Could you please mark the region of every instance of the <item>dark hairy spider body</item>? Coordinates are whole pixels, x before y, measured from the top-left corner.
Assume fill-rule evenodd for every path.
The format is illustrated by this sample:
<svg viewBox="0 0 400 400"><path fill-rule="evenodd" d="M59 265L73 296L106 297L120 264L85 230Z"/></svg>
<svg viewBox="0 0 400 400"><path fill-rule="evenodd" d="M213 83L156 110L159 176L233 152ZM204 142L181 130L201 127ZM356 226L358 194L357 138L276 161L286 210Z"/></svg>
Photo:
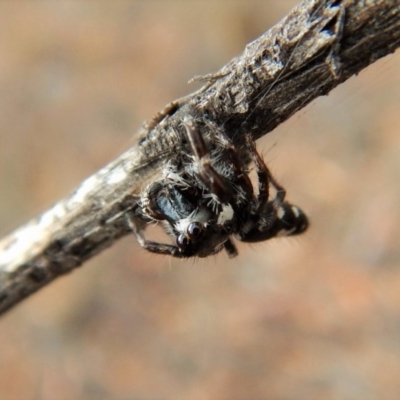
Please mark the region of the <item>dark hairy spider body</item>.
<svg viewBox="0 0 400 400"><path fill-rule="evenodd" d="M154 253L171 255L175 257L186 258L195 256L204 257L218 253L224 248L230 257L237 256L237 251L232 238L245 242L260 242L274 237L295 235L304 232L308 226L307 218L299 208L285 201L286 192L274 179L256 148L250 136L246 137L246 146L239 153L226 134L209 123L205 125L210 136L203 137L195 119L188 118L183 121L189 151L172 159L165 165L162 178L149 184L137 200L143 219L147 221L161 221L167 234L174 240L175 244L165 244L146 240L143 233L143 224L139 227L134 218L128 217L128 223L142 247ZM254 164L257 175L258 190L256 195L249 176L248 161ZM269 196L272 188L275 195Z"/></svg>

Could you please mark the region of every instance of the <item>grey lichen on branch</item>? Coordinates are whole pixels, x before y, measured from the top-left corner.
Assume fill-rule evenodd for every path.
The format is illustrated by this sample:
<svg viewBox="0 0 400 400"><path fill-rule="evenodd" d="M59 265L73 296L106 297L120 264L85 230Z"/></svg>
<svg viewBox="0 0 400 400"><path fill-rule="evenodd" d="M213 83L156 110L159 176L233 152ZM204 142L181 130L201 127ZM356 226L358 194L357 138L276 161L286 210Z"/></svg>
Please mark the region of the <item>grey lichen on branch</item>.
<svg viewBox="0 0 400 400"><path fill-rule="evenodd" d="M279 23L247 46L243 54L233 59L218 72L201 78L206 83L200 90L169 105L148 124L143 126L139 143L81 184L75 192L42 215L11 234L0 242L0 313L5 311L59 276L72 270L128 232L123 215L135 207L134 195L139 193L144 183L156 177L170 153L181 151L184 146L182 120L189 115L196 119L203 115L225 131L237 147L242 145L245 134L250 133L256 139L269 132L315 98L326 94L336 86L378 59L393 52L400 44L400 6L397 0L335 0L307 0L296 7Z"/></svg>

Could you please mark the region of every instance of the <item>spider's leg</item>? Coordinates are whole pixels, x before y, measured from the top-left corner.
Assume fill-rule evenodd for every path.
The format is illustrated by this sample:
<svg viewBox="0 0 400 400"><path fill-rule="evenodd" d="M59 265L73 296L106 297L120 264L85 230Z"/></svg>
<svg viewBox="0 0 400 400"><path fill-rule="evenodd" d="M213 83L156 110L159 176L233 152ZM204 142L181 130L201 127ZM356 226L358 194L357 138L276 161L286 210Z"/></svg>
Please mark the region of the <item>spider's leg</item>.
<svg viewBox="0 0 400 400"><path fill-rule="evenodd" d="M227 253L229 258L232 258L238 255L238 252L236 247L232 240L228 238L228 240L224 242L224 247Z"/></svg>
<svg viewBox="0 0 400 400"><path fill-rule="evenodd" d="M274 187L276 191L276 195L275 199L280 203L283 203L285 199L286 195L286 190L278 183L274 177L270 174L269 179L271 183Z"/></svg>
<svg viewBox="0 0 400 400"><path fill-rule="evenodd" d="M184 122L184 124L191 147L195 157L198 171L197 172L201 180L211 193L215 194L220 202L224 204L229 203L233 195L233 190L226 180L218 174L213 167L210 160L209 153L203 138L194 125L192 120L188 118Z"/></svg>
<svg viewBox="0 0 400 400"><path fill-rule="evenodd" d="M230 158L233 164L233 170L235 174L235 179L237 183L242 189L244 193L247 200L250 201L252 200L254 191L252 183L247 173L243 168L244 164L240 158L236 149L234 145L228 136L221 130L219 130L218 135L218 139L224 148L229 152Z"/></svg>
<svg viewBox="0 0 400 400"><path fill-rule="evenodd" d="M131 213L127 213L125 217L127 224L132 231L141 247L151 252L159 254L170 255L174 257L181 258L185 258L185 255L182 254L177 246L150 241L146 240L142 232L142 230L138 225L136 219L138 218Z"/></svg>
<svg viewBox="0 0 400 400"><path fill-rule="evenodd" d="M272 184L276 191L276 195L274 201L274 207L275 209L279 208L284 201L286 195L286 191L275 179L270 172L262 157L260 155L257 150L254 142L250 135L246 135L246 143L251 157L255 165L258 179L258 185L259 191L257 200L258 202L258 212L265 208L269 198L269 184Z"/></svg>

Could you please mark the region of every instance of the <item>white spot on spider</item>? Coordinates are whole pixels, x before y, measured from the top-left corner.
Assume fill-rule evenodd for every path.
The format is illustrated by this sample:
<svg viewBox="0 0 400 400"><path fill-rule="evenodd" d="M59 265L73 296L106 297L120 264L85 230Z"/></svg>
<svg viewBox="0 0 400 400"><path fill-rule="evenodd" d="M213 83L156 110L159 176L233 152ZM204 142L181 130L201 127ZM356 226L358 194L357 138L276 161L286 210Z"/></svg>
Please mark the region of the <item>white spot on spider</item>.
<svg viewBox="0 0 400 400"><path fill-rule="evenodd" d="M229 204L223 204L222 206L222 210L219 215L217 220L218 224L224 225L224 224L232 219L234 215L234 212L232 206Z"/></svg>
<svg viewBox="0 0 400 400"><path fill-rule="evenodd" d="M200 222L204 224L208 223L207 222L210 218L210 212L205 208L203 208L198 211L196 210L187 217L182 219L175 223L174 227L178 232L186 234L187 230L187 228L191 223L196 222Z"/></svg>
<svg viewBox="0 0 400 400"><path fill-rule="evenodd" d="M285 211L283 207L280 207L277 212L277 215L278 219L283 219L285 214Z"/></svg>
<svg viewBox="0 0 400 400"><path fill-rule="evenodd" d="M190 223L193 222L193 218L189 216L189 217L180 220L175 224L175 228L179 233L183 233L185 234Z"/></svg>
<svg viewBox="0 0 400 400"><path fill-rule="evenodd" d="M291 228L293 229L287 230L283 229L278 232L276 236L277 237L285 237L291 235L295 229L296 228Z"/></svg>
<svg viewBox="0 0 400 400"><path fill-rule="evenodd" d="M298 207L294 206L292 206L291 209L294 214L296 218L299 217L300 213L300 211Z"/></svg>

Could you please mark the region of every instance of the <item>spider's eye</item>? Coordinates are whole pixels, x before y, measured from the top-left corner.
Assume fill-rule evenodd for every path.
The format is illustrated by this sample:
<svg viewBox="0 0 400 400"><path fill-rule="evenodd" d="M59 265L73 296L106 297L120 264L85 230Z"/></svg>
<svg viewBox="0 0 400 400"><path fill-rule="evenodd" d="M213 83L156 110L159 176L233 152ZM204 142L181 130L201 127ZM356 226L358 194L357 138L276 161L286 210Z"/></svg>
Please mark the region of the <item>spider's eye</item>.
<svg viewBox="0 0 400 400"><path fill-rule="evenodd" d="M192 239L197 239L202 235L203 231L203 225L199 222L193 222L189 224L187 228L187 232L188 236Z"/></svg>
<svg viewBox="0 0 400 400"><path fill-rule="evenodd" d="M184 234L180 234L177 239L176 242L178 247L182 250L186 250L189 246L190 242L189 241Z"/></svg>

